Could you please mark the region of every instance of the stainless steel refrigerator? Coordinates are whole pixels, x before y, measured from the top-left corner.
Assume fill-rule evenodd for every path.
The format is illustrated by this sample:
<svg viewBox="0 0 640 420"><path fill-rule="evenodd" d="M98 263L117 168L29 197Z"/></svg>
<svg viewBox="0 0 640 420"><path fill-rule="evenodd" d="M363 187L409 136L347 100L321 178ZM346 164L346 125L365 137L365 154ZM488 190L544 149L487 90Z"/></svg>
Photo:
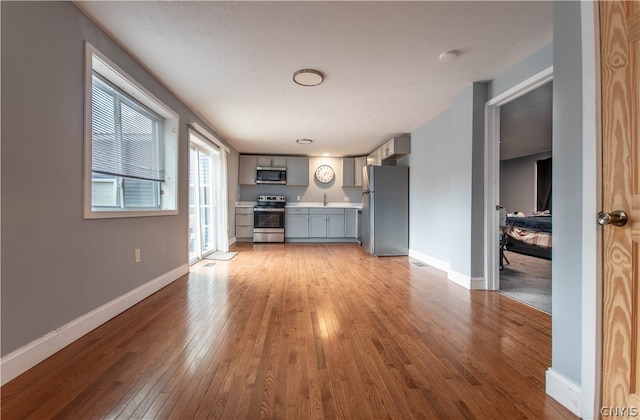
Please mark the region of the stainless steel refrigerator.
<svg viewBox="0 0 640 420"><path fill-rule="evenodd" d="M362 217L362 245L365 252L375 256L396 256L408 254L409 220L409 168L405 166L365 166L363 170Z"/></svg>

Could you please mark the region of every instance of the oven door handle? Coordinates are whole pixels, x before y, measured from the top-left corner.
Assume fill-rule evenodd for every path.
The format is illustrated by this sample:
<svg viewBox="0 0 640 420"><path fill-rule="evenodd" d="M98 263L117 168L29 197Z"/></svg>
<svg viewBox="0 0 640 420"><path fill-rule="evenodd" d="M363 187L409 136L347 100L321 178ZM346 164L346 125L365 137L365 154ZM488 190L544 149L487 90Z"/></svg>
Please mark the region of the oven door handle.
<svg viewBox="0 0 640 420"><path fill-rule="evenodd" d="M261 212L285 212L285 209L283 208L254 208L254 211Z"/></svg>

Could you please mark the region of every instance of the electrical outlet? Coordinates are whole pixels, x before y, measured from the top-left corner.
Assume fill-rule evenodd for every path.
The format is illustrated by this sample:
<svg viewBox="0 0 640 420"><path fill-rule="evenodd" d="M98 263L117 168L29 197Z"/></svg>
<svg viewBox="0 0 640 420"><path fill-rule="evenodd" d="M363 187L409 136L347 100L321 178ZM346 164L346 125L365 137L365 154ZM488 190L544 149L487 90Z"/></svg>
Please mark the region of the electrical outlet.
<svg viewBox="0 0 640 420"><path fill-rule="evenodd" d="M344 202L349 202L349 197L348 196L344 196Z"/></svg>
<svg viewBox="0 0 640 420"><path fill-rule="evenodd" d="M298 194L297 199L298 202L299 200L300 202L301 198Z"/></svg>
<svg viewBox="0 0 640 420"><path fill-rule="evenodd" d="M137 263L141 262L141 252L140 248L136 248L134 252L134 254L135 262Z"/></svg>

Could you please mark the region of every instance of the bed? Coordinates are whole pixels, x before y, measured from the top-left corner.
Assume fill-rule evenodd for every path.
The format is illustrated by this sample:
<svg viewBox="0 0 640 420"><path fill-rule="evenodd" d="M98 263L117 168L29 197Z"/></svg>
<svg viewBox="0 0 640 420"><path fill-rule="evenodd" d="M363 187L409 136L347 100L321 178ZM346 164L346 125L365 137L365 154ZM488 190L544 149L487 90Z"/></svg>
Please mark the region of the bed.
<svg viewBox="0 0 640 420"><path fill-rule="evenodd" d="M525 255L551 260L552 240L552 218L550 212L543 212L530 216L507 215L505 225L501 228L503 236L503 242L505 249L514 252Z"/></svg>

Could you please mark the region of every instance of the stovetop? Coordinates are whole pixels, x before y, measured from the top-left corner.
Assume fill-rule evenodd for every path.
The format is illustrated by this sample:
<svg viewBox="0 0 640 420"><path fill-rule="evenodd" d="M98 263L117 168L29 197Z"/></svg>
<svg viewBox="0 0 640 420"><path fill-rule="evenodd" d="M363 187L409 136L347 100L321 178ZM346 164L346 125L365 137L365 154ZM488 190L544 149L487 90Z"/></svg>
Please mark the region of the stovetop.
<svg viewBox="0 0 640 420"><path fill-rule="evenodd" d="M259 195L257 198L257 202L256 207L285 207L286 203L286 197L282 195Z"/></svg>

